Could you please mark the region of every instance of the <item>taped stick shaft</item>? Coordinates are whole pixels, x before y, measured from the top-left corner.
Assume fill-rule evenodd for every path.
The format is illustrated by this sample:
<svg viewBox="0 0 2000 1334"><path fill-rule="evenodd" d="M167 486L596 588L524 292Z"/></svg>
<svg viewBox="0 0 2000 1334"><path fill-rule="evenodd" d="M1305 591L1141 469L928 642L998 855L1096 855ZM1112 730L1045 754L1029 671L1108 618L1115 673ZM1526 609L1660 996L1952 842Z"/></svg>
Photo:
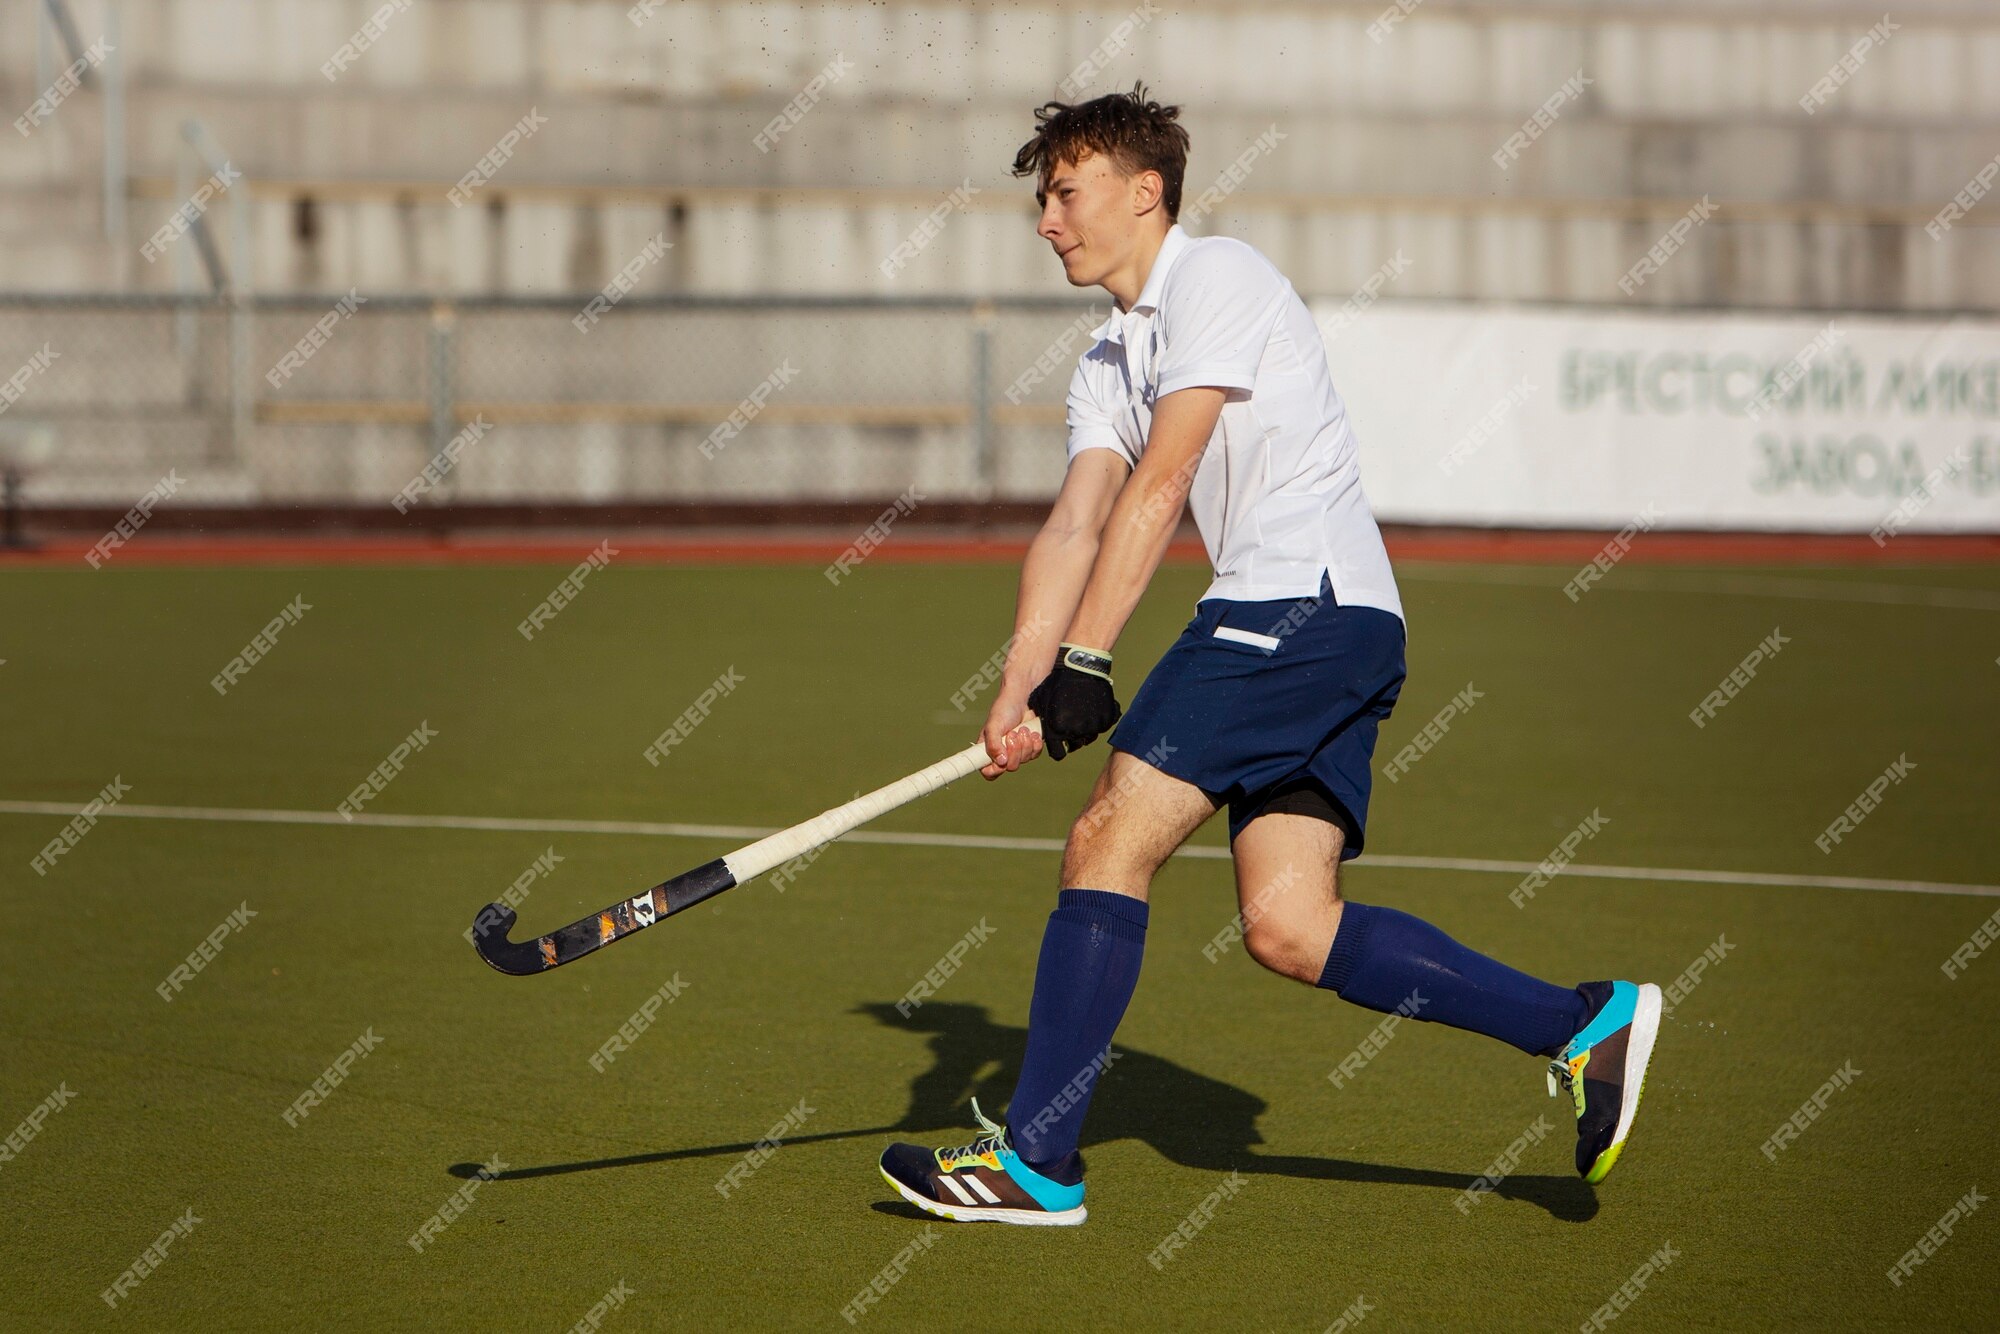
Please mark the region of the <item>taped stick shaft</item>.
<svg viewBox="0 0 2000 1334"><path fill-rule="evenodd" d="M496 970L511 975L527 975L558 967L739 885L810 850L830 842L870 820L982 768L988 759L983 742L976 742L953 756L793 827L767 837L548 934L517 943L510 938L517 917L511 906L496 902L481 911L470 934L481 957ZM1039 733L1039 719L1025 724Z"/></svg>
<svg viewBox="0 0 2000 1334"><path fill-rule="evenodd" d="M726 855L724 860L738 885L851 831L892 810L979 771L990 759L983 741L976 741L956 754L793 827L775 833ZM1040 719L1030 719L1026 725L1039 735Z"/></svg>

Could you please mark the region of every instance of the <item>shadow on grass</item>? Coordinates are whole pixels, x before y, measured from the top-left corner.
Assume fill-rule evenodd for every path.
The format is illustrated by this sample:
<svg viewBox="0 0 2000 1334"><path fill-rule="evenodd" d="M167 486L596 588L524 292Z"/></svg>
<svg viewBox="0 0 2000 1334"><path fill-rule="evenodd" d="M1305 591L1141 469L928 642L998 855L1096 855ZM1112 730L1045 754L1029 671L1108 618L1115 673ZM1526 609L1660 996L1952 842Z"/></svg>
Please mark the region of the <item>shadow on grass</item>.
<svg viewBox="0 0 2000 1334"><path fill-rule="evenodd" d="M1162 1057L1114 1043L1117 1056L1109 1074L1107 1095L1093 1101L1085 1145L1139 1139L1176 1164L1198 1170L1464 1191L1476 1178L1460 1173L1319 1157L1258 1154L1252 1148L1264 1142L1256 1124L1268 1104L1254 1093L1192 1071ZM982 1005L931 1002L904 1017L891 1003L866 1003L855 1010L889 1027L930 1035L931 1066L912 1081L906 1111L898 1121L882 1126L790 1136L783 1143L800 1144L870 1138L897 1133L969 1138L967 1100L977 1096L989 1110L1006 1106L1025 1052L1026 1029L994 1023ZM1492 1193L1536 1205L1562 1221L1587 1222L1599 1209L1594 1191L1577 1177L1516 1174L1503 1179ZM610 1168L740 1156L759 1147L751 1141L510 1169L497 1173L496 1181L521 1180ZM447 1170L461 1180L478 1174L479 1163L459 1163ZM888 1204L878 1211L918 1215L906 1205Z"/></svg>

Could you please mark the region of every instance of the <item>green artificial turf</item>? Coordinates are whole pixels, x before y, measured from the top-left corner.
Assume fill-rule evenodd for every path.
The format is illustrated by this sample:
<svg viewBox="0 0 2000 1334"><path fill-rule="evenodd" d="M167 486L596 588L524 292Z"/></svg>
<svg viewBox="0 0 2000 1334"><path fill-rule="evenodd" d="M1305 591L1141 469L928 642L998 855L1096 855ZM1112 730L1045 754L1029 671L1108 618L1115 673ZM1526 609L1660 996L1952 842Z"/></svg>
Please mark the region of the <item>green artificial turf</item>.
<svg viewBox="0 0 2000 1334"><path fill-rule="evenodd" d="M1462 1032L1407 1024L1342 1088L1326 1078L1381 1018L1203 949L1236 911L1225 862L1179 858L1158 879L1144 976L1086 1130L1091 1220L1080 1230L926 1226L879 1181L873 1161L886 1139L969 1140L969 1095L996 1114L1012 1087L1055 853L842 843L777 892L759 882L555 975L511 980L484 968L461 936L475 912L551 848L562 860L521 902L523 930L544 931L728 850L743 839L105 818L43 876L28 865L67 817L0 814L0 898L12 938L0 974L0 1136L61 1086L75 1095L0 1167L0 1329L568 1329L621 1282L630 1293L603 1329L848 1328L841 1309L888 1274L860 1329L1137 1328L1360 1329L1579 1328L1657 1254L1616 1328L1989 1328L2000 1257L2000 1210L1976 1209L1899 1288L1887 1272L1968 1190L1998 1187L2000 949L1949 979L1939 967L2000 904L1994 897L1562 875L1517 909L1518 875L1356 862L1346 892L1426 916L1471 945L1563 982L1613 975L1669 982L1710 949L1720 953L1665 1026L1634 1140L1604 1187L1574 1179L1570 1125L1534 1060ZM1011 569L867 565L836 589L814 567L666 569L612 564L531 643L515 630L562 568L0 570L0 799L81 805L117 776L133 805L330 812L420 722L438 733L368 809L372 813L783 826L932 761L973 738L950 699L1008 634ZM1397 783L1376 783L1371 854L1537 861L1593 812L1608 822L1577 854L1590 865L2000 883L2000 573L1990 569L1716 571L1623 567L1574 605L1559 590L1570 569L1407 566L1411 675L1376 756L1379 767L1468 684L1480 698ZM974 779L894 813L879 829L1061 839L1102 759L1102 747L986 785ZM1165 570L1118 650L1124 695L1185 621L1203 574ZM311 608L225 697L208 682L295 595ZM1813 839L1899 756L1916 767L1830 855ZM1705 728L1686 715L1774 629L1790 641ZM730 668L743 679L657 768L640 752ZM200 1220L114 1311L98 1295L188 1210ZM983 924L987 934L930 1002L903 1018L893 1005L953 944ZM1843 1067L1861 1072L1773 1162L1759 1146ZM589 1060L647 998L679 979L679 996L601 1072ZM339 1054L364 1037L378 1042L296 1126L282 1115ZM1540 1117L1553 1127L1491 1196L1454 1203ZM168 1003L155 990L234 911L254 912ZM1211 1218L1165 1264L1148 1256L1209 1198ZM407 1240L460 1191L466 1207L420 1253ZM1895 587L1963 590L1956 606L1896 601ZM745 1159L790 1114L788 1143ZM476 1164L506 1168L465 1193Z"/></svg>

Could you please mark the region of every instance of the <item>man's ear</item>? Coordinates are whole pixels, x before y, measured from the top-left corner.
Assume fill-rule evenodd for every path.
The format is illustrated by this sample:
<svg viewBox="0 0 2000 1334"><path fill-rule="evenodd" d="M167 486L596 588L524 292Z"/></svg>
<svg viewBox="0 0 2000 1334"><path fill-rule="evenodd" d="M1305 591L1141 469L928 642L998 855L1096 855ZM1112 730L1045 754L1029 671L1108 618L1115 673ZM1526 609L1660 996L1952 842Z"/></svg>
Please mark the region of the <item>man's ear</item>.
<svg viewBox="0 0 2000 1334"><path fill-rule="evenodd" d="M1135 216L1147 216L1160 206L1164 195L1164 179L1158 171L1149 169L1137 173L1133 178L1131 199Z"/></svg>

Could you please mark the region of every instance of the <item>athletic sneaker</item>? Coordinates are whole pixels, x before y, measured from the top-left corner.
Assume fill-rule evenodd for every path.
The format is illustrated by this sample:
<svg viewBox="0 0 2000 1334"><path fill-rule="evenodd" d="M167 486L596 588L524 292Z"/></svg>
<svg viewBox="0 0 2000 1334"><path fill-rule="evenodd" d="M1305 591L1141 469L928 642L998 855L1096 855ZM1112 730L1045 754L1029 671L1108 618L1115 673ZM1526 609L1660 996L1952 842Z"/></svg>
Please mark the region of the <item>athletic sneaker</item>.
<svg viewBox="0 0 2000 1334"><path fill-rule="evenodd" d="M1083 1184L1064 1185L1033 1170L1014 1151L1007 1128L984 1117L974 1099L973 1111L984 1133L969 1146L934 1151L908 1143L891 1144L879 1160L882 1176L903 1198L928 1213L959 1222L993 1221L1027 1225L1076 1225L1086 1221Z"/></svg>
<svg viewBox="0 0 2000 1334"><path fill-rule="evenodd" d="M1571 1092L1578 1120L1577 1169L1588 1183L1600 1183L1614 1166L1629 1135L1639 1105L1644 1079L1660 1026L1662 995L1657 985L1616 981L1583 983L1579 989L1593 1002L1593 1016L1549 1066L1549 1096L1556 1096L1559 1083Z"/></svg>

